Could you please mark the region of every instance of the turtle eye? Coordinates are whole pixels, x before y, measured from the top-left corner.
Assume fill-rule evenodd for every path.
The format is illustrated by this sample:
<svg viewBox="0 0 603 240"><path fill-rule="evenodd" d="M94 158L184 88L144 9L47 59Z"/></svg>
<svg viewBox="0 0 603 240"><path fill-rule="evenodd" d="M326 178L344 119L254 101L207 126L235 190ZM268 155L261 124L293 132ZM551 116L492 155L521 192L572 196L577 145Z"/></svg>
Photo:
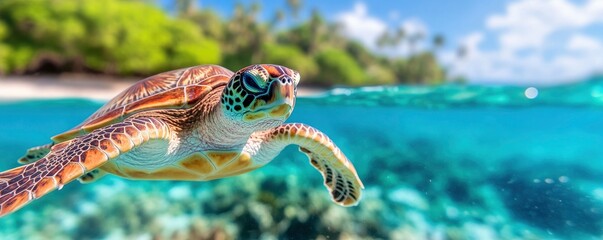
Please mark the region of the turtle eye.
<svg viewBox="0 0 603 240"><path fill-rule="evenodd" d="M254 93L258 93L262 91L262 87L261 87L256 79L252 74L248 73L243 73L242 77L242 81L245 88Z"/></svg>

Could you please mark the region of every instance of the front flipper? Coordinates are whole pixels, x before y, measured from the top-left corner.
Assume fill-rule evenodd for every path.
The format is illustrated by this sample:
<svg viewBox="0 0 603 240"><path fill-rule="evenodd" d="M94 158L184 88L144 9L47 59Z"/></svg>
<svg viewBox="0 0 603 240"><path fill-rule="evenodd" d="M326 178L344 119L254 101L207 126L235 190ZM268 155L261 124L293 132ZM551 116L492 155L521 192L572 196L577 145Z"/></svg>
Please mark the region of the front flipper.
<svg viewBox="0 0 603 240"><path fill-rule="evenodd" d="M323 133L310 126L302 124L284 124L266 132L260 133L260 136L252 136L251 145L256 145L255 149L258 160L262 162L271 160L286 146L292 144L300 145L300 151L304 152L309 158L310 162L316 169L320 171L324 179L324 184L331 194L332 200L336 203L343 206L353 206L357 204L361 196L361 191L364 187L353 165L334 143Z"/></svg>
<svg viewBox="0 0 603 240"><path fill-rule="evenodd" d="M162 121L151 118L141 118L128 120L99 129L80 137L54 145L51 149L50 153L36 162L6 171L0 173L0 217L15 211L31 201L40 197L57 188L60 189L64 185L81 176L99 167L114 158L151 139L164 139L169 138L169 126Z"/></svg>

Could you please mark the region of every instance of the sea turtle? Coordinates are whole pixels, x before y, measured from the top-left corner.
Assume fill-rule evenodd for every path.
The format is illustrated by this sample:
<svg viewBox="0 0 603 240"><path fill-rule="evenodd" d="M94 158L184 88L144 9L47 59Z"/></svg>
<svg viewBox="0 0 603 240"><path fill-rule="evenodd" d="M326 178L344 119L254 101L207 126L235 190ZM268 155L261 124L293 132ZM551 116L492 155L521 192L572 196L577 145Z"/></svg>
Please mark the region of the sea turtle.
<svg viewBox="0 0 603 240"><path fill-rule="evenodd" d="M294 144L309 157L311 165L320 171L333 201L342 206L356 205L360 198L363 186L352 164L332 141L326 135L312 127L301 123L283 123L291 115L295 102L296 90L300 77L299 73L282 66L267 64L247 66L235 73L218 65L203 65L166 72L141 80L118 95L79 125L68 131L53 137L53 143L30 149L20 162L26 164L0 173L0 216L8 214L55 189L77 178L84 183L91 182L108 173L129 179L206 181L241 174L264 166L277 156L286 145Z"/></svg>

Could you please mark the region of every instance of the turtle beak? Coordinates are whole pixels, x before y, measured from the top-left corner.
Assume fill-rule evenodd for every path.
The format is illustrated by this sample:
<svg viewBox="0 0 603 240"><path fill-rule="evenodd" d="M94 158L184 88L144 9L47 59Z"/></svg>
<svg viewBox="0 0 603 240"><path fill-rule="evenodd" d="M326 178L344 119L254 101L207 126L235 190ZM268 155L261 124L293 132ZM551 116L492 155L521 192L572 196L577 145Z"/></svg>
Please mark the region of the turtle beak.
<svg viewBox="0 0 603 240"><path fill-rule="evenodd" d="M294 81L285 81L287 82L279 81L274 81L272 88L272 98L269 105L271 109L269 112L272 117L279 117L288 118L292 111L295 104L295 89L296 87Z"/></svg>
<svg viewBox="0 0 603 240"><path fill-rule="evenodd" d="M282 98L284 103L288 104L289 106L293 107L295 103L295 85L291 84L285 84L279 83L279 85L278 89L280 94L279 94Z"/></svg>

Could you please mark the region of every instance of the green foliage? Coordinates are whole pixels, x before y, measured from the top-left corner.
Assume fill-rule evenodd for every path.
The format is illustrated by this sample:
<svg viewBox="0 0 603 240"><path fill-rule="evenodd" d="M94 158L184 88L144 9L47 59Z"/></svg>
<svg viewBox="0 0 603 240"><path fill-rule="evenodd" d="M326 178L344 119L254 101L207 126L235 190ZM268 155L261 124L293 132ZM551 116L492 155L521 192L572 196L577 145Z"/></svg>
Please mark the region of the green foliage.
<svg viewBox="0 0 603 240"><path fill-rule="evenodd" d="M388 67L377 64L373 64L368 67L366 71L367 77L367 81L366 79L365 84L373 85L394 84L397 82L396 76L394 72L389 68Z"/></svg>
<svg viewBox="0 0 603 240"><path fill-rule="evenodd" d="M9 68L9 62L8 64L10 53L10 49L7 45L0 42L0 74L2 74L8 72Z"/></svg>
<svg viewBox="0 0 603 240"><path fill-rule="evenodd" d="M201 63L206 64L219 64L221 61L221 53L219 44L213 40L201 38L201 32L192 30L197 27L192 23L183 20L179 20L170 27L170 36L173 38L171 42L179 42L178 44L168 45L168 52L172 53L172 61L168 61L168 67L172 69L187 66L197 65Z"/></svg>
<svg viewBox="0 0 603 240"><path fill-rule="evenodd" d="M377 59L374 54L373 54L365 47L360 43L358 42L349 42L351 43L347 44L346 51L348 53L355 59L363 66L368 66L374 63L376 63Z"/></svg>
<svg viewBox="0 0 603 240"><path fill-rule="evenodd" d="M201 31L203 36L219 41L224 40L225 32L225 26L223 21L216 12L209 10L201 9L197 11L189 14L184 17L184 19L188 20L195 24Z"/></svg>
<svg viewBox="0 0 603 240"><path fill-rule="evenodd" d="M263 62L277 64L290 67L300 72L301 76L305 79L310 79L315 78L318 72L318 67L311 57L303 54L301 50L294 46L281 45L275 44L264 44L262 50L265 53L264 56Z"/></svg>
<svg viewBox="0 0 603 240"><path fill-rule="evenodd" d="M6 38L7 35L9 34L8 29L8 28L4 22L0 21L0 41L1 41Z"/></svg>
<svg viewBox="0 0 603 240"><path fill-rule="evenodd" d="M316 59L317 64L320 66L319 79L314 79L314 83L322 85L336 84L351 85L362 85L366 77L362 69L354 59L348 54L342 50L331 48L322 51L317 54Z"/></svg>
<svg viewBox="0 0 603 240"><path fill-rule="evenodd" d="M281 9L276 14L275 21L260 22L257 18L262 7L256 2L250 5L236 4L230 19L223 19L211 9L198 9L192 0L177 0L177 10L171 16L150 1L130 0L0 0L0 74L18 74L43 71L78 71L125 75L146 75L187 66L203 64L219 64L233 70L255 63L271 63L284 65L300 71L305 83L327 86L335 84L356 86L361 85L409 83L420 84L431 84L440 83L446 78L445 73L432 52L414 54L407 58L389 58L375 54L361 44L347 39L338 25L327 21L318 11L313 10L309 19L286 19ZM420 35L407 36L402 30L383 33L381 48L394 47L403 41L414 47L426 37ZM299 14L302 7L300 1L286 1L291 13ZM433 39L433 52L445 43L443 36L439 35ZM292 25L285 29L278 27L281 22L287 20Z"/></svg>
<svg viewBox="0 0 603 240"><path fill-rule="evenodd" d="M34 49L28 46L22 45L17 45L15 46L11 46L7 60L8 71L12 70L16 72L24 72L28 65L29 65L34 54Z"/></svg>
<svg viewBox="0 0 603 240"><path fill-rule="evenodd" d="M0 23L0 74L6 73L9 69L9 62L8 64L10 53L10 48L7 44L3 43L3 39L6 38L6 37L8 33L8 29L6 25L1 20Z"/></svg>
<svg viewBox="0 0 603 240"><path fill-rule="evenodd" d="M327 23L318 11L314 10L311 15L310 19L308 21L301 24L290 29L279 36L280 43L281 42L294 45L302 49L303 52L312 56L324 48L338 48L345 47L346 43L341 43L341 35L338 31L337 26L334 24Z"/></svg>
<svg viewBox="0 0 603 240"><path fill-rule="evenodd" d="M425 52L423 53L417 54L410 57L406 60L401 61L401 60L398 61L393 65L397 75L401 77L400 81L407 83L418 84L438 84L443 82L445 78L445 73L442 67L438 64L437 60L433 54L429 52Z"/></svg>
<svg viewBox="0 0 603 240"><path fill-rule="evenodd" d="M83 67L94 71L117 74L146 74L178 67L208 63L219 63L221 55L216 41L204 39L194 24L183 20L174 20L167 16L165 12L151 5L136 1L107 0L103 1L87 1L65 0L61 1L23 0L6 0L0 6L0 20L6 22L11 33L5 41L16 51L10 57L8 70L12 72L23 72L30 66L36 66L43 61L49 61L48 56L53 56L51 60L55 67L66 71L79 69Z"/></svg>

